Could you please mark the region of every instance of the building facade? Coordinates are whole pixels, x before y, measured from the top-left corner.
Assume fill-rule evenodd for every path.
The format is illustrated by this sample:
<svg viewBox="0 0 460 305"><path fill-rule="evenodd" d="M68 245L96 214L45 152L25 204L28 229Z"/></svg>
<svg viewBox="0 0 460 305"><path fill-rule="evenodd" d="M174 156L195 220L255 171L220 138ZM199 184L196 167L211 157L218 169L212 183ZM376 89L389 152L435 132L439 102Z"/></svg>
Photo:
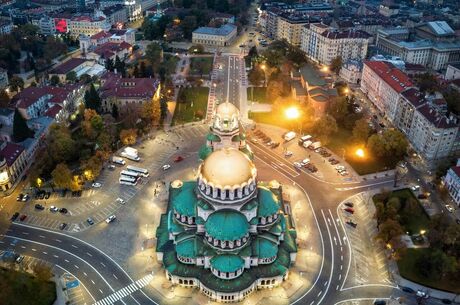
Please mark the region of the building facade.
<svg viewBox="0 0 460 305"><path fill-rule="evenodd" d="M460 79L460 63L458 64L452 64L448 65L445 76L446 81L447 80L451 80Z"/></svg>
<svg viewBox="0 0 460 305"><path fill-rule="evenodd" d="M443 180L444 184L453 200L460 208L460 159L458 159L456 166L451 167L447 172L447 173Z"/></svg>
<svg viewBox="0 0 460 305"><path fill-rule="evenodd" d="M79 16L71 19L68 23L68 31L73 37L77 37L81 35L86 35L91 36L98 33L102 31L110 31L111 25L105 17L100 16L96 17L90 16Z"/></svg>
<svg viewBox="0 0 460 305"><path fill-rule="evenodd" d="M278 40L285 40L292 45L299 47L301 43L301 35L303 26L309 22L309 17L308 15L288 13L284 13L277 16L278 19L277 23L275 39Z"/></svg>
<svg viewBox="0 0 460 305"><path fill-rule="evenodd" d="M27 166L27 160L25 151L24 147L18 144L10 142L0 142L0 192L4 194L9 190L19 181L23 174Z"/></svg>
<svg viewBox="0 0 460 305"><path fill-rule="evenodd" d="M275 287L288 279L289 269L296 259L295 229L291 227L285 203L282 198L282 188L278 182L265 183L257 181L257 171L249 155L237 148L246 147L244 133L239 130L239 123L234 124L239 112L234 106L221 104L216 109L212 126L216 134L212 132L207 138L223 144L200 157L205 158L199 167L196 181L173 181L170 186L170 202L168 210L161 217L160 225L157 229L157 259L163 264L167 278L175 285L191 288L196 287L211 300L221 302L236 302L241 301L256 290Z"/></svg>
<svg viewBox="0 0 460 305"><path fill-rule="evenodd" d="M231 44L235 38L237 34L237 27L232 24L225 24L218 28L204 27L200 27L194 31L193 30L192 37L192 42L196 44L200 44L212 46L227 46Z"/></svg>
<svg viewBox="0 0 460 305"><path fill-rule="evenodd" d="M348 30L344 31L338 31L323 24L319 23L320 24L308 24L303 27L301 42L301 49L306 55L310 59L321 64L329 65L333 59L340 56L344 62L350 59L364 59L367 53L368 44L370 35L365 32L361 31Z"/></svg>

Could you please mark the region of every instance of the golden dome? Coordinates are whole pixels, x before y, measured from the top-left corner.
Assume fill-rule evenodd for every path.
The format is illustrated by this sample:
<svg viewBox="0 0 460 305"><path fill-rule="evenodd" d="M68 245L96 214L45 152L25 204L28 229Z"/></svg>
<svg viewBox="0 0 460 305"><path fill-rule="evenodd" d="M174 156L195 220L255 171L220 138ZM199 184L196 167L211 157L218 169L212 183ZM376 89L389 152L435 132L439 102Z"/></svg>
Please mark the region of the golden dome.
<svg viewBox="0 0 460 305"><path fill-rule="evenodd" d="M235 115L236 116L238 116L239 112L239 110L232 104L228 102L226 102L218 105L218 106L216 109L216 115L217 115L223 118L227 117L230 118Z"/></svg>
<svg viewBox="0 0 460 305"><path fill-rule="evenodd" d="M205 181L205 182L221 188L228 186L242 185L243 183L247 183L251 178L255 178L256 174L256 169L253 163L245 154L234 148L223 148L225 149L218 150L210 154L201 165L200 170L200 175Z"/></svg>

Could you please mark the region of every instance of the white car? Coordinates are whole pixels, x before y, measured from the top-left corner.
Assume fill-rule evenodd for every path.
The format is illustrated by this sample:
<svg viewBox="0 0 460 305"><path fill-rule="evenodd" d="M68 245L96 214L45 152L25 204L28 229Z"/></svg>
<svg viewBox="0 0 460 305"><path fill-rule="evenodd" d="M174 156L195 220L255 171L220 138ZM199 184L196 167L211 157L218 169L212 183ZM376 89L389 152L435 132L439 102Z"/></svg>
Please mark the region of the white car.
<svg viewBox="0 0 460 305"><path fill-rule="evenodd" d="M310 159L307 158L301 161L301 165L304 166L308 164L309 162L310 164Z"/></svg>
<svg viewBox="0 0 460 305"><path fill-rule="evenodd" d="M293 155L293 152L291 151L286 151L284 155L286 156L284 157L289 157Z"/></svg>
<svg viewBox="0 0 460 305"><path fill-rule="evenodd" d="M300 168L302 167L301 163L297 162L295 162L293 163L294 167L301 169Z"/></svg>
<svg viewBox="0 0 460 305"><path fill-rule="evenodd" d="M167 170L172 167L168 164L166 164L162 166L163 171L164 170Z"/></svg>
<svg viewBox="0 0 460 305"><path fill-rule="evenodd" d="M411 190L414 191L418 191L420 188L420 186L418 185L413 185L412 187L411 185Z"/></svg>
<svg viewBox="0 0 460 305"><path fill-rule="evenodd" d="M258 139L254 138L252 138L251 141L253 143L258 143Z"/></svg>
<svg viewBox="0 0 460 305"><path fill-rule="evenodd" d="M116 216L114 215L109 216L106 220L105 219L106 223L110 223L114 221L116 218Z"/></svg>
<svg viewBox="0 0 460 305"><path fill-rule="evenodd" d="M340 174L342 176L347 176L348 174L349 173L345 170L343 171L341 171Z"/></svg>
<svg viewBox="0 0 460 305"><path fill-rule="evenodd" d="M121 204L125 204L125 200L121 199L123 198L118 198L117 197L116 202Z"/></svg>
<svg viewBox="0 0 460 305"><path fill-rule="evenodd" d="M345 170L345 166L341 165L336 165L335 168L337 171L341 170Z"/></svg>
<svg viewBox="0 0 460 305"><path fill-rule="evenodd" d="M447 204L445 206L447 210L451 213L453 213L455 209L451 206L452 205Z"/></svg>
<svg viewBox="0 0 460 305"><path fill-rule="evenodd" d="M99 188L103 185L102 184L98 182L94 182L92 185L93 188Z"/></svg>
<svg viewBox="0 0 460 305"><path fill-rule="evenodd" d="M57 207L53 206L51 206L50 209L50 211L54 213L59 211L59 209Z"/></svg>

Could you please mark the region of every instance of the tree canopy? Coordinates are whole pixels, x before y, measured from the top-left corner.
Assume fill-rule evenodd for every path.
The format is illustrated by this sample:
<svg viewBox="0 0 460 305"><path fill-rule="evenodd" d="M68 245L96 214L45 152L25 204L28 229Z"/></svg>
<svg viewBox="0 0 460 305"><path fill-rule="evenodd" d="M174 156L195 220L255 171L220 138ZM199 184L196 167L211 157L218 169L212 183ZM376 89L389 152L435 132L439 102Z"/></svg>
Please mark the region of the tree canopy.
<svg viewBox="0 0 460 305"><path fill-rule="evenodd" d="M32 138L34 135L34 131L29 128L24 118L17 108L15 110L13 122L13 138L14 138L16 142L21 142L28 138Z"/></svg>

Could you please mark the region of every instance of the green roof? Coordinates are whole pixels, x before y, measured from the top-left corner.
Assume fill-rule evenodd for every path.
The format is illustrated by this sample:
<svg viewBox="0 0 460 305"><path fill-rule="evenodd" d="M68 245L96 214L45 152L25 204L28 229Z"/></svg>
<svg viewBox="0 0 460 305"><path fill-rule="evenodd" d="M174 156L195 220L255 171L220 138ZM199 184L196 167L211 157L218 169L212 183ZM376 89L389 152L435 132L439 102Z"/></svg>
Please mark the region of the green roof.
<svg viewBox="0 0 460 305"><path fill-rule="evenodd" d="M190 258L194 258L196 257L195 244L195 237L192 237L181 241L177 243L176 247L176 251L179 256Z"/></svg>
<svg viewBox="0 0 460 305"><path fill-rule="evenodd" d="M175 211L184 216L196 216L196 209L197 199L194 191L196 183L191 181L183 182L183 186L180 188L180 192L172 197L172 201Z"/></svg>
<svg viewBox="0 0 460 305"><path fill-rule="evenodd" d="M212 147L208 146L206 144L201 146L199 151L198 154L200 160L205 160L212 152Z"/></svg>
<svg viewBox="0 0 460 305"><path fill-rule="evenodd" d="M213 268L218 270L222 272L234 272L244 267L244 260L240 257L237 255L219 255L213 257L210 262Z"/></svg>
<svg viewBox="0 0 460 305"><path fill-rule="evenodd" d="M279 235L286 230L286 221L284 215L280 215L280 216L276 222L269 230L270 233L277 235Z"/></svg>
<svg viewBox="0 0 460 305"><path fill-rule="evenodd" d="M259 205L257 213L258 218L259 217L265 217L270 216L276 213L279 209L279 203L277 197L267 188L260 186L258 188L258 197Z"/></svg>
<svg viewBox="0 0 460 305"><path fill-rule="evenodd" d="M261 258L269 258L277 255L278 249L278 245L269 240L268 240L264 238L259 238L257 239L258 243L258 257Z"/></svg>
<svg viewBox="0 0 460 305"><path fill-rule="evenodd" d="M220 137L215 134L211 133L209 133L206 138L208 141L217 142L221 142L221 141Z"/></svg>
<svg viewBox="0 0 460 305"><path fill-rule="evenodd" d="M213 210L213 207L206 202L202 200L199 200L197 203L198 206L204 210Z"/></svg>
<svg viewBox="0 0 460 305"><path fill-rule="evenodd" d="M205 229L208 234L215 238L219 240L236 240L241 238L245 236L249 229L249 225L246 218L243 214L233 210L222 210L215 212L209 216L205 224Z"/></svg>
<svg viewBox="0 0 460 305"><path fill-rule="evenodd" d="M180 233L185 231L182 225L177 224L174 218L172 211L169 211L168 216L168 231L174 233Z"/></svg>

